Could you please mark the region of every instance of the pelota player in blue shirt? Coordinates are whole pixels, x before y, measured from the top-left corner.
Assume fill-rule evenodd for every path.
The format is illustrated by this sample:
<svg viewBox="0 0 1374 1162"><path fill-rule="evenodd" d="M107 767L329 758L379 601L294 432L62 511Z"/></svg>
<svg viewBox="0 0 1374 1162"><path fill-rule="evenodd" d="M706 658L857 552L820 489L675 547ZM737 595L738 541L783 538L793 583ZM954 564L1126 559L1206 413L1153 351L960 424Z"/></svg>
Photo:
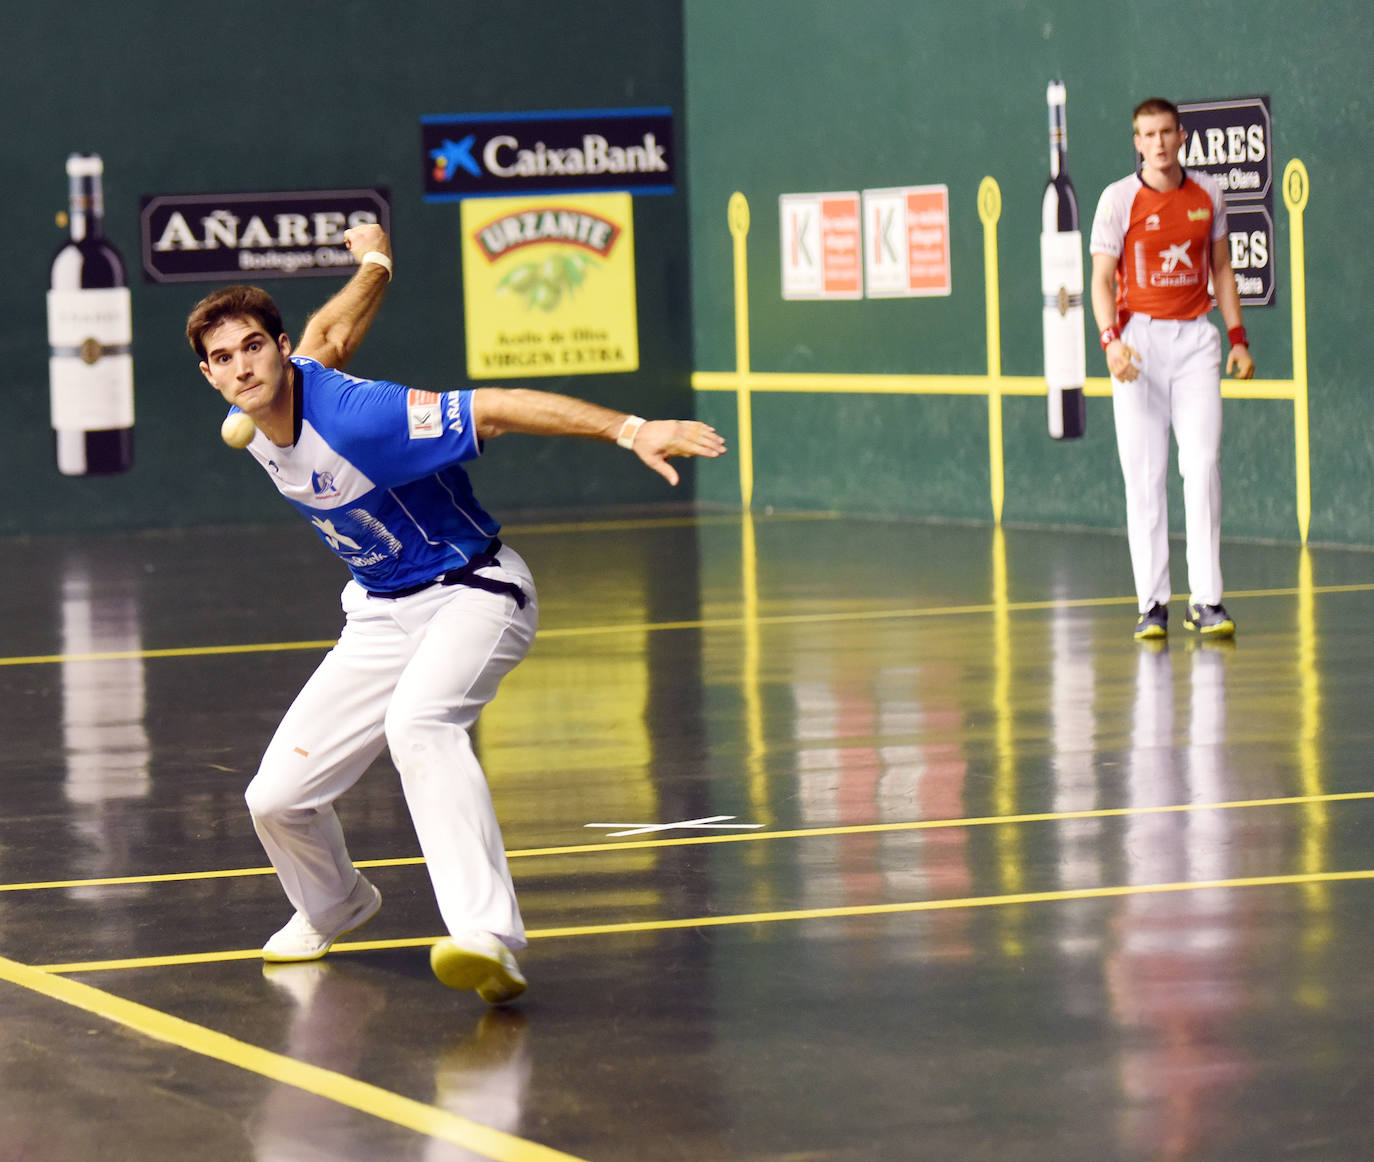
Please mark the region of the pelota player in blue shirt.
<svg viewBox="0 0 1374 1162"><path fill-rule="evenodd" d="M484 441L507 432L613 440L676 485L669 457L720 456L726 445L713 428L699 422L644 420L570 397L521 389L476 388L432 393L343 373L378 311L393 269L388 238L378 226L360 226L345 235L361 264L346 286L311 317L294 352L272 298L256 287L223 287L196 304L186 333L210 385L257 426L248 450L353 574L341 596L346 623L339 639L286 712L245 794L254 824L296 914L263 947L264 960L282 962L318 959L343 934L366 923L380 908L381 894L352 864L333 804L389 746L449 936L432 947L431 965L441 982L501 1005L527 987L513 954L527 943L496 817L468 732L504 677L530 649L537 626L537 594L525 561L496 537L500 526L478 505L461 464L482 454Z"/></svg>

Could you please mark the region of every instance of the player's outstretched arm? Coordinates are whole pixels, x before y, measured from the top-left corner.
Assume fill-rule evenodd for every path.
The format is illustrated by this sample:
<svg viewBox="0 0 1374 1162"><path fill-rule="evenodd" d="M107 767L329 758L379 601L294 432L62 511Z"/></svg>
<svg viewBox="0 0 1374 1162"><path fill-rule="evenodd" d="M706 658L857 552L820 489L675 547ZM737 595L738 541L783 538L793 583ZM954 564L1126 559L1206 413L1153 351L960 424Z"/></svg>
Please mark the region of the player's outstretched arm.
<svg viewBox="0 0 1374 1162"><path fill-rule="evenodd" d="M569 396L527 389L478 388L472 394L472 415L477 434L482 440L510 432L550 436L575 436L621 443L672 485L679 483L679 475L667 460L672 457L718 457L727 450L723 439L711 426L695 421L664 420L648 421Z"/></svg>
<svg viewBox="0 0 1374 1162"><path fill-rule="evenodd" d="M391 277L389 239L379 225L368 224L345 231L345 243L359 259L374 253L386 259L386 263L371 260L361 264L345 286L331 298L309 319L295 353L313 358L325 366L341 369L346 366L358 349L380 307Z"/></svg>

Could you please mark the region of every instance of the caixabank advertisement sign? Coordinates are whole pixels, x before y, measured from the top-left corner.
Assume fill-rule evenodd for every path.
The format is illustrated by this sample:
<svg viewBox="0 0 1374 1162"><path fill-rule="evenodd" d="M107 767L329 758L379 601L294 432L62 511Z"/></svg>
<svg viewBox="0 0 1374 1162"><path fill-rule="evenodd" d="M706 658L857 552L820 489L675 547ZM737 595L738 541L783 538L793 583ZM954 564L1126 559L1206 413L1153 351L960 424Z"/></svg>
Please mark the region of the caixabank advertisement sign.
<svg viewBox="0 0 1374 1162"><path fill-rule="evenodd" d="M623 190L639 195L673 193L676 163L672 110L663 106L612 110L581 110L483 114L428 115L420 118L424 198L431 202L556 192L591 193Z"/></svg>

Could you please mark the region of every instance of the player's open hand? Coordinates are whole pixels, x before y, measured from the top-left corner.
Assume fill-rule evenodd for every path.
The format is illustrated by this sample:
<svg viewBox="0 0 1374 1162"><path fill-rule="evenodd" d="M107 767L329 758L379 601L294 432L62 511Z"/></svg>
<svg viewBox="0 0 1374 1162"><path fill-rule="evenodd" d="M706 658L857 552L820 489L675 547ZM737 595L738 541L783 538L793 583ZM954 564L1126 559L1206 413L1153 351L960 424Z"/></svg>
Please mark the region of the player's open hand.
<svg viewBox="0 0 1374 1162"><path fill-rule="evenodd" d="M709 425L695 421L662 420L645 422L635 435L633 450L642 461L674 486L679 483L679 475L667 461L669 457L699 457L716 458L726 452L725 440Z"/></svg>
<svg viewBox="0 0 1374 1162"><path fill-rule="evenodd" d="M1140 371L1140 354L1119 338L1111 342L1105 352L1108 369L1113 378L1121 382L1131 382L1138 378Z"/></svg>
<svg viewBox="0 0 1374 1162"><path fill-rule="evenodd" d="M1246 345L1242 344L1231 347L1227 360L1226 368L1228 373L1239 379L1246 380L1253 378L1255 370L1255 364Z"/></svg>

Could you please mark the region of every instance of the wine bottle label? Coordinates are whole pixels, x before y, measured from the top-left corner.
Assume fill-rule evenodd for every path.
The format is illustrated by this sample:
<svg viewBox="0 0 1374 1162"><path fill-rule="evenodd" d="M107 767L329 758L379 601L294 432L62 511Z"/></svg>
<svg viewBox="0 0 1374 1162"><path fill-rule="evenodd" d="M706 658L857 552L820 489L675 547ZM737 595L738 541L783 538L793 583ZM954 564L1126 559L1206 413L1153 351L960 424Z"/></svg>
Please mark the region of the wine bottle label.
<svg viewBox="0 0 1374 1162"><path fill-rule="evenodd" d="M111 288L49 291L47 297L49 345L53 348L81 349L88 340L94 340L104 346L128 346L132 340L132 318L130 292L126 286Z"/></svg>
<svg viewBox="0 0 1374 1162"><path fill-rule="evenodd" d="M1084 288L1084 273L1081 232L1076 230L1068 232L1045 232L1041 234L1041 264L1042 286L1046 307L1058 302L1062 296L1076 297L1081 307Z"/></svg>
<svg viewBox="0 0 1374 1162"><path fill-rule="evenodd" d="M1086 373L1083 292L1083 266L1080 231L1041 234L1042 291L1044 295L1043 326L1045 374L1048 387L1052 390L1083 387Z"/></svg>
<svg viewBox="0 0 1374 1162"><path fill-rule="evenodd" d="M57 430L97 430L129 428L134 424L132 357L129 352L132 336L130 292L123 287L48 292L48 323L50 354L50 395L52 427Z"/></svg>
<svg viewBox="0 0 1374 1162"><path fill-rule="evenodd" d="M1071 309L1065 317L1047 308L1044 312L1043 325L1045 356L1045 376L1048 387L1052 389L1081 388L1085 382L1086 362L1083 307Z"/></svg>

